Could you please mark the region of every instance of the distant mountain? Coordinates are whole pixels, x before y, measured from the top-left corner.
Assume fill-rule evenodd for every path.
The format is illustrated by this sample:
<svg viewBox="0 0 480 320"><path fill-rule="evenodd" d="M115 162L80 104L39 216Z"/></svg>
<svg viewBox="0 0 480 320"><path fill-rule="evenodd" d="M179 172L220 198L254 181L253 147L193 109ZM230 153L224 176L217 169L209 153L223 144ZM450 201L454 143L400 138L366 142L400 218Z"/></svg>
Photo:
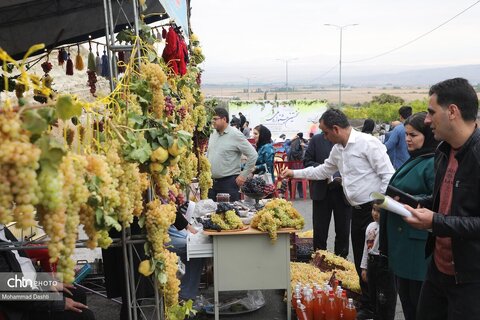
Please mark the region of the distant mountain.
<svg viewBox="0 0 480 320"><path fill-rule="evenodd" d="M470 81L471 84L475 85L480 83L480 65L464 65L462 66L425 69L405 71L397 73L362 76L348 76L344 77L344 83L347 85L360 86L383 85L403 86L430 85L446 79L457 77L463 77Z"/></svg>

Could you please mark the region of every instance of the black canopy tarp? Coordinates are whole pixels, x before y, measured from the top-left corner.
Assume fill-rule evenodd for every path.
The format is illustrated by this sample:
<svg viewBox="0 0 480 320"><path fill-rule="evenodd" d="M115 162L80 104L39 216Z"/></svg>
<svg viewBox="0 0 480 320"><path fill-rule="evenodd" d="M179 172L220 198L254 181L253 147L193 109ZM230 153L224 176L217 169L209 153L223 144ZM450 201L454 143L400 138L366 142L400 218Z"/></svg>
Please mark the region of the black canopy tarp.
<svg viewBox="0 0 480 320"><path fill-rule="evenodd" d="M43 43L49 48L63 44L79 42L87 40L90 34L94 39L105 35L105 14L103 6L103 0L0 0L0 47L16 59L20 59L32 44ZM119 31L127 25L127 16L133 26L133 8L131 0L111 0L114 19L117 23L115 32ZM146 0L148 10L144 13L147 17L149 13L164 13L165 11L158 0ZM146 24L160 20L160 15L152 15L145 19ZM163 18L168 17L164 14Z"/></svg>

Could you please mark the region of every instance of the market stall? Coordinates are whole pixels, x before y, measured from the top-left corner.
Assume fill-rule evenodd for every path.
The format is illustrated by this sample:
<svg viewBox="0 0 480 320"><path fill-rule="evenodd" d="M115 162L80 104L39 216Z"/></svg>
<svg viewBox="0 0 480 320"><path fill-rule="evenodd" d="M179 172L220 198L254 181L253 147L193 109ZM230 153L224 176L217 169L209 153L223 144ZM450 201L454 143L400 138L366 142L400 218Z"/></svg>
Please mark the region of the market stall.
<svg viewBox="0 0 480 320"><path fill-rule="evenodd" d="M0 57L2 61L0 109L0 133L3 151L0 157L0 175L2 179L2 196L0 203L0 223L7 224L13 221L20 229L39 225L45 231L51 261L58 261L58 276L66 283L73 282L75 262L71 257L76 246L107 248L113 244L121 245L125 264L125 279L128 296L129 317L137 318L134 276L137 271L133 261L133 244L147 242L145 253L149 256L147 272L165 299L165 307L156 316L179 319L178 313L188 314L189 306L178 304L177 256L166 250L164 244L168 241L167 228L171 224L180 190L187 190L192 179L199 176L203 194L208 189L209 177L208 162L203 158L202 138L195 138L195 148L191 138L208 128L203 96L199 90L200 70L197 66L203 59L198 40L193 34L187 41L191 45L186 47L182 33L171 20L166 27L170 39L177 38L179 44L185 45L184 55L191 60L179 65L177 57L165 55L163 60L154 47L160 33L147 25L150 13L165 13L156 1L128 2L129 10L120 6L123 1L103 1L104 10L98 10L102 15L92 14L101 1L51 3L47 1L3 1L2 6L2 35ZM76 37L96 36L98 22L110 24L106 29L112 34L123 28L122 21L131 27L122 31L123 50L129 52L130 59L107 57L100 64L110 70L108 77L119 75L112 92L86 101L65 92L55 92L49 71L55 66L66 64L66 70L87 70L89 85L101 74L88 55L88 64L83 65L79 49L74 63L64 48L57 46L64 41L75 41ZM48 52L36 60L42 63L43 77L38 76L31 71L32 54L43 53L47 47L55 52L50 62ZM52 25L59 25L59 34L46 36L47 29L33 25L48 17ZM129 228L135 220L146 231L146 239L130 237ZM47 43L30 47L8 37L30 41L42 39ZM77 237L79 223L83 226L88 238L80 243ZM118 26L112 25L111 15L115 9L121 16ZM38 15L30 20L20 20L26 16L13 14L22 8L24 13ZM36 30L31 37L21 37L23 29ZM112 238L109 232L114 229L121 232L121 238ZM70 26L74 20L76 25L62 34L62 26ZM118 51L117 44L107 43L113 53ZM15 59L24 52L25 56L20 62ZM135 11L142 12L143 21L136 21L141 18ZM87 28L82 24L93 20ZM18 32L14 32L14 25L19 26ZM133 12L134 19L126 17ZM81 12L88 17L82 20ZM172 46L171 40L165 47Z"/></svg>

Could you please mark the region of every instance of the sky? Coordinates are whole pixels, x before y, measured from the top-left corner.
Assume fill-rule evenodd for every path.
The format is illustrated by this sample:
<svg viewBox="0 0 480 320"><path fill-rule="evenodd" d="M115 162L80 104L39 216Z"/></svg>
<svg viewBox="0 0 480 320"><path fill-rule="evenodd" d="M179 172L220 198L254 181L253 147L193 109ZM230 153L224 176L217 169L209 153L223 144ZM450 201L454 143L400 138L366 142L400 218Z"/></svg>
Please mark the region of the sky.
<svg viewBox="0 0 480 320"><path fill-rule="evenodd" d="M342 55L342 77L348 80L348 76L388 73L425 68L480 64L480 1L476 0L328 0L192 0L191 24L193 32L199 37L206 60L203 64L203 82L208 84L223 83L286 83L286 60L288 60L288 83L315 84L332 81L339 76L340 29L323 24L348 25L359 25L343 28ZM374 59L360 62L355 61L368 59L398 47L436 28L472 5L470 9L417 41L390 53Z"/></svg>

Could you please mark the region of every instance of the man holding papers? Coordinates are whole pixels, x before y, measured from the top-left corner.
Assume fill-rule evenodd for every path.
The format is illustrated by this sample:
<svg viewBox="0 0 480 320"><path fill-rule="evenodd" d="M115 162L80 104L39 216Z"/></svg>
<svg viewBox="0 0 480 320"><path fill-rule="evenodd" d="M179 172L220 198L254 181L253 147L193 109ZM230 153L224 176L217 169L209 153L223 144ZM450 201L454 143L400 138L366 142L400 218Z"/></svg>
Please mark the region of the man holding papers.
<svg viewBox="0 0 480 320"><path fill-rule="evenodd" d="M427 209L406 207L413 215L404 220L417 229L431 229L426 248L426 253L433 256L427 270L426 278L423 284L417 311L417 319L478 319L480 312L480 237L480 132L475 123L478 110L478 98L474 89L465 79L457 78L443 81L430 88L428 113L425 122L433 131L436 140L442 141L435 154L435 179L433 195Z"/></svg>
<svg viewBox="0 0 480 320"><path fill-rule="evenodd" d="M332 176L335 172L339 171L342 177L345 196L352 206L351 235L355 266L360 277L361 271L360 264L362 258L366 227L373 221L371 216L372 204L369 193L376 192L384 193L394 170L386 151L385 146L376 138L368 134L355 131L350 125L347 118L343 112L337 109L329 109L320 117L320 128L327 139L335 144L328 158L320 165L299 170L285 169L282 173L283 177L305 178L311 180L323 180ZM362 305L356 319L368 319L373 317L373 310L368 297L368 288L366 282L360 281L362 292Z"/></svg>

